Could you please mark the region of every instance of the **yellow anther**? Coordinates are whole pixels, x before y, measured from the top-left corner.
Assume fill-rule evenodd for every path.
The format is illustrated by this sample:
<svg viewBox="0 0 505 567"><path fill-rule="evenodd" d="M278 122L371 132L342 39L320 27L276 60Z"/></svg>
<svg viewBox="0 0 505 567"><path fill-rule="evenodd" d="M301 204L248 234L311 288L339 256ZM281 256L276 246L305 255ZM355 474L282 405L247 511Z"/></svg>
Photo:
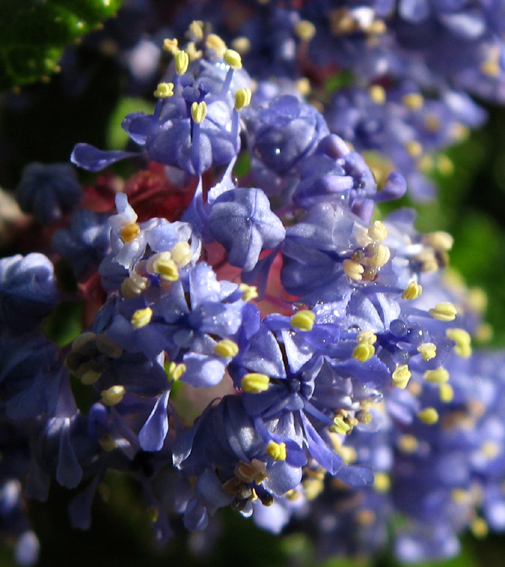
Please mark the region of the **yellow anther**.
<svg viewBox="0 0 505 567"><path fill-rule="evenodd" d="M382 244L370 245L373 249L373 255L364 258L363 263L367 266L373 268L379 268L385 265L389 260L391 255L390 250L386 245Z"/></svg>
<svg viewBox="0 0 505 567"><path fill-rule="evenodd" d="M439 396L441 401L445 403L449 403L453 400L454 396L454 391L452 387L449 383L444 383L446 384L441 384L439 390Z"/></svg>
<svg viewBox="0 0 505 567"><path fill-rule="evenodd" d="M408 93L402 97L402 104L406 107L413 111L418 110L423 106L424 101L423 96L419 93Z"/></svg>
<svg viewBox="0 0 505 567"><path fill-rule="evenodd" d="M429 370L424 373L424 379L431 383L438 384L442 384L446 383L449 379L449 373L444 367L440 367L434 370Z"/></svg>
<svg viewBox="0 0 505 567"><path fill-rule="evenodd" d="M104 435L100 437L98 441L102 449L106 452L110 452L117 448L117 445L114 438L111 434L104 434Z"/></svg>
<svg viewBox="0 0 505 567"><path fill-rule="evenodd" d="M400 451L404 453L409 454L413 453L418 450L419 443L417 439L413 435L407 434L403 434L405 435L400 436L397 441L397 445Z"/></svg>
<svg viewBox="0 0 505 567"><path fill-rule="evenodd" d="M381 105L386 102L386 91L382 86L378 85L372 85L368 90L369 98L376 104Z"/></svg>
<svg viewBox="0 0 505 567"><path fill-rule="evenodd" d="M80 376L80 379L83 385L91 385L97 382L100 377L101 377L102 373L91 369L89 369Z"/></svg>
<svg viewBox="0 0 505 567"><path fill-rule="evenodd" d="M391 483L390 478L388 474L383 472L376 472L374 479L374 489L380 493L384 493L389 491Z"/></svg>
<svg viewBox="0 0 505 567"><path fill-rule="evenodd" d="M261 373L257 373L253 372L244 375L241 382L241 386L244 392L249 393L259 393L265 391L269 388L270 378L266 375Z"/></svg>
<svg viewBox="0 0 505 567"><path fill-rule="evenodd" d="M438 422L439 417L438 413L436 409L432 407L427 407L417 412L417 416L424 424L428 425L432 425Z"/></svg>
<svg viewBox="0 0 505 567"><path fill-rule="evenodd" d="M431 245L434 249L448 251L452 249L454 242L454 238L448 233L444 231L435 231L424 236L423 241L427 244Z"/></svg>
<svg viewBox="0 0 505 567"><path fill-rule="evenodd" d="M412 375L410 370L407 365L398 365L392 374L392 378L394 385L400 389L405 389L407 386L410 379Z"/></svg>
<svg viewBox="0 0 505 567"><path fill-rule="evenodd" d="M173 260L177 265L178 268L182 268L186 266L191 260L192 256L192 252L189 243L184 241L181 241L176 243L173 247L170 252Z"/></svg>
<svg viewBox="0 0 505 567"><path fill-rule="evenodd" d="M457 504L463 505L465 506L469 505L472 501L472 497L470 493L466 490L461 488L456 488L451 490L450 496L453 501Z"/></svg>
<svg viewBox="0 0 505 567"><path fill-rule="evenodd" d="M343 434L347 434L351 429L350 425L340 416L336 416L333 420L333 424L330 428L331 431L336 433Z"/></svg>
<svg viewBox="0 0 505 567"><path fill-rule="evenodd" d="M121 402L126 392L125 388L121 385L115 385L101 392L102 401L105 405L112 406L116 405Z"/></svg>
<svg viewBox="0 0 505 567"><path fill-rule="evenodd" d="M190 62L194 61L201 58L202 56L202 51L197 49L197 48L194 42L190 42L186 45L185 50L189 57Z"/></svg>
<svg viewBox="0 0 505 567"><path fill-rule="evenodd" d="M177 281L179 278L179 273L177 265L173 259L170 252L163 252L153 256L148 262L148 270L149 270L158 275L164 280L173 281Z"/></svg>
<svg viewBox="0 0 505 567"><path fill-rule="evenodd" d="M444 175L452 175L454 172L454 164L451 159L447 155L442 154L438 156L437 155L436 166L439 172Z"/></svg>
<svg viewBox="0 0 505 567"><path fill-rule="evenodd" d="M315 36L316 29L313 23L309 21L305 20L301 20L296 24L294 29L295 33L300 40L305 41L309 41Z"/></svg>
<svg viewBox="0 0 505 567"><path fill-rule="evenodd" d="M123 353L123 349L119 346L111 339L103 333L99 333L96 337L96 346L99 352L109 357L114 358L119 358Z"/></svg>
<svg viewBox="0 0 505 567"><path fill-rule="evenodd" d="M436 345L433 343L422 343L417 349L417 350L421 355L422 358L426 361L428 361L432 359L436 356L437 352Z"/></svg>
<svg viewBox="0 0 505 567"><path fill-rule="evenodd" d="M439 131L441 127L441 122L438 116L434 113L428 113L425 118L424 121L424 125L426 129L430 132L431 132L435 133Z"/></svg>
<svg viewBox="0 0 505 567"><path fill-rule="evenodd" d="M469 138L470 134L470 130L461 123L453 123L450 129L450 135L453 140L457 142L463 141Z"/></svg>
<svg viewBox="0 0 505 567"><path fill-rule="evenodd" d="M181 50L175 54L175 70L177 75L181 75L185 74L188 69L189 65L189 55L185 51Z"/></svg>
<svg viewBox="0 0 505 567"><path fill-rule="evenodd" d="M360 344L367 344L372 345L376 343L377 339L377 335L371 331L361 331L357 336L357 342Z"/></svg>
<svg viewBox="0 0 505 567"><path fill-rule="evenodd" d="M149 280L138 274L137 272L133 271L128 278L125 278L122 283L120 289L121 293L125 299L131 299L140 295L147 288L149 284Z"/></svg>
<svg viewBox="0 0 505 567"><path fill-rule="evenodd" d="M121 228L120 233L122 240L126 243L132 242L134 240L139 236L141 230L139 225L136 223L127 223Z"/></svg>
<svg viewBox="0 0 505 567"><path fill-rule="evenodd" d="M274 460L278 461L282 461L286 460L287 455L286 444L282 442L283 443L277 443L273 440L268 443L266 450L267 454Z"/></svg>
<svg viewBox="0 0 505 567"><path fill-rule="evenodd" d="M223 339L216 344L214 348L214 353L218 356L223 358L227 358L234 357L238 354L239 350L238 344L229 339Z"/></svg>
<svg viewBox="0 0 505 567"><path fill-rule="evenodd" d="M407 142L404 147L409 155L414 158L418 158L422 155L423 151L422 145L417 141L416 140L412 140L408 142Z"/></svg>
<svg viewBox="0 0 505 567"><path fill-rule="evenodd" d="M472 522L470 526L473 535L477 538L484 538L488 535L489 529L487 522L481 517L476 517Z"/></svg>
<svg viewBox="0 0 505 567"><path fill-rule="evenodd" d="M351 279L355 281L362 281L362 275L364 272L364 267L360 264L350 259L344 259L343 264L343 269L346 275Z"/></svg>
<svg viewBox="0 0 505 567"><path fill-rule="evenodd" d="M368 360L373 357L375 353L375 349L373 345L365 343L361 343L356 346L353 351L352 356L355 360L356 359L361 362L364 362Z"/></svg>
<svg viewBox="0 0 505 567"><path fill-rule="evenodd" d="M207 48L213 50L217 55L221 56L225 53L227 48L225 43L218 35L214 34L209 34L206 39L205 43Z"/></svg>
<svg viewBox="0 0 505 567"><path fill-rule="evenodd" d="M71 348L72 352L79 352L82 350L93 341L94 342L96 338L96 334L90 331L86 331L77 336L74 340Z"/></svg>
<svg viewBox="0 0 505 567"><path fill-rule="evenodd" d="M387 238L388 232L387 228L381 221L377 220L368 230L368 235L373 239L381 242Z"/></svg>
<svg viewBox="0 0 505 567"><path fill-rule="evenodd" d="M434 318L441 321L448 322L452 321L456 318L457 310L455 306L450 302L441 302L433 308L429 310L430 315Z"/></svg>
<svg viewBox="0 0 505 567"><path fill-rule="evenodd" d="M147 512L149 520L153 523L157 521L159 517L159 511L157 507L155 506L150 506L147 508Z"/></svg>
<svg viewBox="0 0 505 567"><path fill-rule="evenodd" d="M179 51L178 44L178 40L176 39L165 39L163 45L163 49L173 55L176 55Z"/></svg>
<svg viewBox="0 0 505 567"><path fill-rule="evenodd" d="M179 380L186 371L186 365L183 363L177 363L172 361L165 361L164 367L167 377L169 381L175 381Z"/></svg>
<svg viewBox="0 0 505 567"><path fill-rule="evenodd" d="M131 323L134 329L138 329L142 328L146 326L151 322L153 314L153 310L149 307L143 309L139 309L133 313L133 315L131 319Z"/></svg>
<svg viewBox="0 0 505 567"><path fill-rule="evenodd" d="M418 161L417 165L420 171L427 174L431 172L432 171L434 167L434 163L433 156L426 154L425 153Z"/></svg>
<svg viewBox="0 0 505 567"><path fill-rule="evenodd" d="M240 54L236 51L232 49L227 49L223 55L223 59L225 63L234 69L242 69L242 60Z"/></svg>
<svg viewBox="0 0 505 567"><path fill-rule="evenodd" d="M471 342L471 337L468 332L463 329L459 328L455 328L451 329L446 329L446 336L450 339L455 341L456 343L454 350L459 356L463 358L467 358L471 355L472 351Z"/></svg>
<svg viewBox="0 0 505 567"><path fill-rule="evenodd" d="M482 445L481 450L482 454L487 457L487 458L492 459L496 458L500 453L500 446L494 441L487 441Z"/></svg>
<svg viewBox="0 0 505 567"><path fill-rule="evenodd" d="M247 301L251 301L249 300L256 299L259 295L256 286L250 286L242 282L239 286L239 291L243 292L242 293L242 300Z"/></svg>
<svg viewBox="0 0 505 567"><path fill-rule="evenodd" d="M248 484L254 482L259 485L267 478L268 478L266 466L264 462L255 458L248 463L241 461L234 471L237 478L243 482Z"/></svg>
<svg viewBox="0 0 505 567"><path fill-rule="evenodd" d="M246 87L239 89L235 92L235 106L236 110L240 110L245 107L249 106L252 97L252 93L250 89Z"/></svg>
<svg viewBox="0 0 505 567"><path fill-rule="evenodd" d="M306 77L301 77L295 81L296 87L298 91L301 95L306 97L307 96L311 93L311 84L308 78Z"/></svg>
<svg viewBox="0 0 505 567"><path fill-rule="evenodd" d="M191 117L195 123L201 123L205 119L207 112L207 104L203 101L199 103L193 102L191 106Z"/></svg>
<svg viewBox="0 0 505 567"><path fill-rule="evenodd" d="M202 21L198 20L193 20L189 26L189 32L193 35L195 40L197 41L201 41L203 39L204 35L204 25Z"/></svg>
<svg viewBox="0 0 505 567"><path fill-rule="evenodd" d="M422 293L422 289L423 289L421 285L415 281L411 281L404 290L402 294L402 299L412 300L417 299Z"/></svg>
<svg viewBox="0 0 505 567"><path fill-rule="evenodd" d="M300 310L291 317L290 322L291 326L301 331L311 331L314 325L315 319L315 315L312 311L308 310Z"/></svg>
<svg viewBox="0 0 505 567"><path fill-rule="evenodd" d="M245 36L241 36L234 39L231 44L232 48L238 52L242 55L246 54L250 51L251 45L250 39Z"/></svg>
<svg viewBox="0 0 505 567"><path fill-rule="evenodd" d="M376 19L369 25L366 31L370 34L380 35L385 33L387 31L387 27L386 23L382 20L378 19Z"/></svg>
<svg viewBox="0 0 505 567"><path fill-rule="evenodd" d="M159 83L155 92L153 93L155 97L160 98L167 98L173 96L174 92L173 91L174 87L174 83L168 83L164 82L166 83Z"/></svg>

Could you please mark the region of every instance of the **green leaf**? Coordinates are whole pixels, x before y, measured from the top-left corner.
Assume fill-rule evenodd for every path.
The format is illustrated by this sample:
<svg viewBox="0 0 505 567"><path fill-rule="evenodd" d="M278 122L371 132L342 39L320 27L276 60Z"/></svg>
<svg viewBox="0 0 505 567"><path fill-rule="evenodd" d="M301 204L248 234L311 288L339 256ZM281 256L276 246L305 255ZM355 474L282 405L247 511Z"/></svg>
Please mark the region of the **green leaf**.
<svg viewBox="0 0 505 567"><path fill-rule="evenodd" d="M123 0L3 0L1 8L0 33L0 92L37 81L49 79L50 74L58 70L58 63L65 48L86 33L100 26L103 20L115 15Z"/></svg>

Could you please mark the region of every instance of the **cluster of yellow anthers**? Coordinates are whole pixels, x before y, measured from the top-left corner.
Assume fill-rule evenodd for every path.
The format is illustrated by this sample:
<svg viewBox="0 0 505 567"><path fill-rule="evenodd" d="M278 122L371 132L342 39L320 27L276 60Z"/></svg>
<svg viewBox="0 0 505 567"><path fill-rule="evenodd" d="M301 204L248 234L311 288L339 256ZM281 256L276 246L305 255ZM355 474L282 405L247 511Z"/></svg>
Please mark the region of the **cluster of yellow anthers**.
<svg viewBox="0 0 505 567"><path fill-rule="evenodd" d="M149 259L138 262L127 278L122 283L120 289L122 296L126 299L131 299L140 295L150 286L150 276L159 276L160 285L163 289L168 290L173 282L179 280L179 270L186 266L191 261L192 253L189 243L184 241L180 241L173 246L171 250L152 255ZM140 328L150 322L145 320L146 315L142 316L140 315L134 315L135 321L132 320L132 325L136 328Z"/></svg>
<svg viewBox="0 0 505 567"><path fill-rule="evenodd" d="M190 62L202 58L202 51L196 48L197 43L216 54L231 69L242 69L241 55L237 50L228 48L223 40L215 34L205 34L203 21L193 21L189 28L188 33L194 40L189 42L183 50L179 48L178 39L165 39L164 44L164 49L173 55L176 75L180 76L185 74L188 70ZM235 103L235 109L238 111L250 104L252 95L251 90L246 87L237 90L234 95ZM205 101L193 102L190 110L193 121L198 124L204 121L207 114L207 105ZM154 93L155 98L165 99L174 95L175 83L167 82L159 83Z"/></svg>
<svg viewBox="0 0 505 567"><path fill-rule="evenodd" d="M416 161L418 166L421 171L427 174L431 172L436 171L444 175L448 175L453 172L454 166L450 158L443 154L434 154L428 149L423 147L419 140L413 139L404 141L404 148L408 155ZM412 91L404 94L401 99L401 104L408 110L415 112L423 112L422 118L426 131L432 133L437 132L441 129L442 125L440 118L433 112L427 112L424 105L425 101L423 95L419 92ZM388 102L386 89L380 85L376 84L370 86L368 90L368 94L371 101L377 105L383 105ZM468 129L460 123L455 122L451 128L450 134L455 143L463 140L467 138L469 134ZM396 96L393 103L397 104Z"/></svg>
<svg viewBox="0 0 505 567"><path fill-rule="evenodd" d="M348 258L343 261L343 269L346 275L351 279L355 281L374 281L379 269L387 263L391 255L390 250L387 246L381 243L386 239L388 232L386 226L380 221L376 221L360 239L360 247Z"/></svg>

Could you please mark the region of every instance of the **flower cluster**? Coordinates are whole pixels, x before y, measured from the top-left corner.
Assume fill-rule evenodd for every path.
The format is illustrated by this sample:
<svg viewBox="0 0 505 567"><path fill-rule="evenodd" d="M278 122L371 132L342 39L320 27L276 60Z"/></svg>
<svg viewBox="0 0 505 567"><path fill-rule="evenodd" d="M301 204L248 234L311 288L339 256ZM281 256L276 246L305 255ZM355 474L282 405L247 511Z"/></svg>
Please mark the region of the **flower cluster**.
<svg viewBox="0 0 505 567"><path fill-rule="evenodd" d="M276 534L289 524L310 527L320 554L374 552L391 541L398 557L405 562L447 557L459 551L458 535L468 528L477 535L505 529L505 378L502 354L472 350L472 339L481 329L481 310L473 294L451 282L447 267L453 237L443 231L421 234L415 227L415 211L403 208L384 216L379 203L399 199L409 190L420 198L433 194L424 172L435 166L450 167L438 153L485 120L471 93L503 102L501 3L476 7L405 1L398 3L262 2L248 19L251 2L234 1L238 20L231 46L220 3L197 2L181 9L173 28L186 25L187 13L201 10L210 23L191 21L185 42L167 38L162 45L171 61L156 87L153 113L132 112L121 125L141 151L101 150L82 142L73 149L71 163L95 173L126 157L140 157L142 169L121 185L113 174L99 178L92 187L81 188L71 165L28 165L17 190L18 201L39 223L54 226L43 251L0 259L0 436L3 459L0 471L0 525L3 533L17 537L17 558L22 565L35 562L38 544L24 511L24 497L47 499L51 481L77 491L69 506L73 526L88 528L94 494L109 470L119 471L140 483L158 540L168 540L180 518L188 530L204 530L220 508L229 507ZM45 323L68 298L82 304L82 325L70 343L57 346L44 333ZM314 75L314 94L330 76L343 77L350 69L354 83L330 95L321 89L319 105L309 103L303 74ZM387 174L378 175L377 159Z"/></svg>

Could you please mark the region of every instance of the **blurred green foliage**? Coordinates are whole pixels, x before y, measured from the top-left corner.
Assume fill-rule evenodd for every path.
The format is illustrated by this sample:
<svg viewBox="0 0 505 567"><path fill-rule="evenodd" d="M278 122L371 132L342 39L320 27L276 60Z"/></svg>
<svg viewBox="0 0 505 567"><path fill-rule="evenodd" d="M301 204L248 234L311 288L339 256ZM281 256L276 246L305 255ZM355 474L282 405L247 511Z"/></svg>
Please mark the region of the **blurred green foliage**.
<svg viewBox="0 0 505 567"><path fill-rule="evenodd" d="M58 70L58 62L66 46L75 41L83 35L99 26L104 19L115 14L122 3L122 0L1 0L0 35L0 92L41 80L48 80L52 73Z"/></svg>

